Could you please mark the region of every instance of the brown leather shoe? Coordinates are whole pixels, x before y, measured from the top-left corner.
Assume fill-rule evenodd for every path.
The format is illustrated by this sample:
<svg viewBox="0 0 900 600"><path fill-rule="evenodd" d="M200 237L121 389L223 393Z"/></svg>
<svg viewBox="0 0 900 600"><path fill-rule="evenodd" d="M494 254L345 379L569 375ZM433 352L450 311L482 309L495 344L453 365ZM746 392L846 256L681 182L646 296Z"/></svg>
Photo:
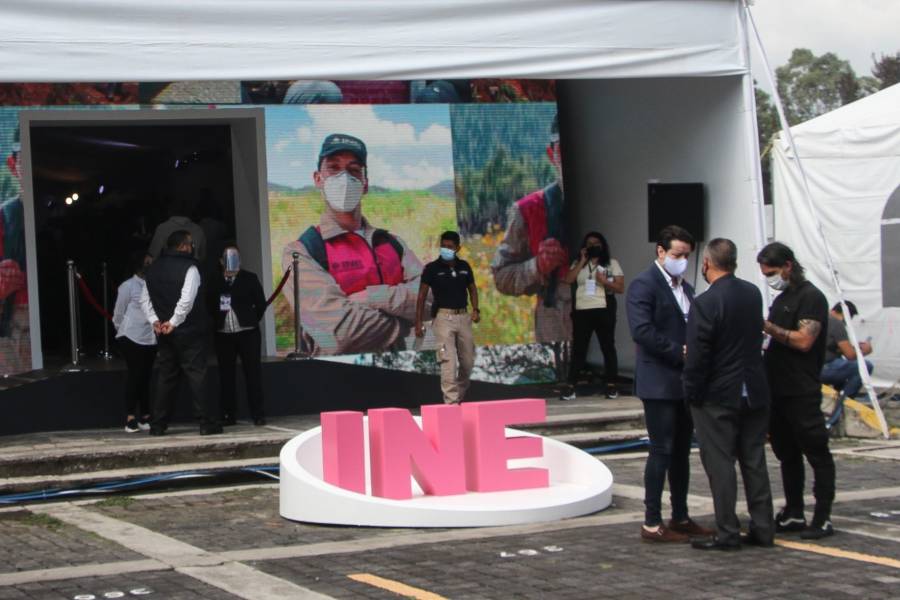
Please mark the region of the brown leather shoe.
<svg viewBox="0 0 900 600"><path fill-rule="evenodd" d="M656 531L650 531L642 525L641 528L641 537L642 541L647 542L672 543L685 543L689 541L689 536L672 530L661 524Z"/></svg>
<svg viewBox="0 0 900 600"><path fill-rule="evenodd" d="M691 537L710 537L715 535L716 531L711 529L705 528L689 518L686 521L678 522L670 520L667 527L672 531Z"/></svg>

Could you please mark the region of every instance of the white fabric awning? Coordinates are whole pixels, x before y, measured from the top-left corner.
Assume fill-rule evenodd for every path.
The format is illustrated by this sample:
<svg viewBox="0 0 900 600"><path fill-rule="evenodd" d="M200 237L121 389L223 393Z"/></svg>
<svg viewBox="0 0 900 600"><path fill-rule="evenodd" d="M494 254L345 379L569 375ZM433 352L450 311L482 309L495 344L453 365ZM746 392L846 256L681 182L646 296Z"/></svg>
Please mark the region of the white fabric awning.
<svg viewBox="0 0 900 600"><path fill-rule="evenodd" d="M0 0L0 81L27 82L229 80L238 79L397 79L501 77L542 78L612 78L734 75L748 72L739 0L346 0L340 3L301 0Z"/></svg>
<svg viewBox="0 0 900 600"><path fill-rule="evenodd" d="M846 299L856 304L865 322L857 325L861 339L873 336L875 353L870 357L876 365L875 378L900 379L900 307L886 303L886 285L898 286L896 266L900 260L893 241L900 237L900 224L886 204L900 185L900 83L796 126L791 130L807 176L811 195L828 242ZM797 162L782 134L775 142L772 153L775 224L775 237L792 247L811 280L825 292L831 302L837 300L813 216L809 211Z"/></svg>

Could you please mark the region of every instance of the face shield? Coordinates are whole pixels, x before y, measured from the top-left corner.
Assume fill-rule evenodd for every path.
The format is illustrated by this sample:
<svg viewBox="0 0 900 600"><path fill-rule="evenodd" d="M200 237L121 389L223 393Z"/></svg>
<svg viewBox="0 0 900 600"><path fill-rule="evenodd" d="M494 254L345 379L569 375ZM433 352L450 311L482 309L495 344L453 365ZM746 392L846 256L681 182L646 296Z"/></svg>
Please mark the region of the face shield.
<svg viewBox="0 0 900 600"><path fill-rule="evenodd" d="M237 248L227 248L224 253L223 261L224 263L224 271L231 273L235 273L240 270L241 263L240 262L240 255Z"/></svg>

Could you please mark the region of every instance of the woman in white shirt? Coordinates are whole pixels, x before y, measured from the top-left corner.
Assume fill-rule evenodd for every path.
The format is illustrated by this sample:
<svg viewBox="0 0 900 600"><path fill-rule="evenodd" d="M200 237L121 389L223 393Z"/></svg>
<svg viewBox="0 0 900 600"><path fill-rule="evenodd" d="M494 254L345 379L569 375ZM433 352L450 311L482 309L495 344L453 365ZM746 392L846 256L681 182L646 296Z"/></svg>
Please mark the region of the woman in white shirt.
<svg viewBox="0 0 900 600"><path fill-rule="evenodd" d="M603 355L607 398L617 398L618 361L614 337L615 333L617 305L615 294L623 294L625 287L624 274L617 260L611 258L608 244L601 233L593 231L585 235L578 260L574 262L564 279L565 284L575 285L573 319L573 350L567 386L561 397L562 401L576 399L575 387L579 373L584 369L591 336L596 334Z"/></svg>
<svg viewBox="0 0 900 600"><path fill-rule="evenodd" d="M141 309L140 300L145 284L144 271L153 258L147 253L137 253L132 259L133 275L119 286L113 317L113 324L116 330L116 340L124 356L127 366L125 391L126 423L125 428L126 432L133 433L143 430L149 430L150 412L149 395L150 381L157 348L157 341L151 325Z"/></svg>

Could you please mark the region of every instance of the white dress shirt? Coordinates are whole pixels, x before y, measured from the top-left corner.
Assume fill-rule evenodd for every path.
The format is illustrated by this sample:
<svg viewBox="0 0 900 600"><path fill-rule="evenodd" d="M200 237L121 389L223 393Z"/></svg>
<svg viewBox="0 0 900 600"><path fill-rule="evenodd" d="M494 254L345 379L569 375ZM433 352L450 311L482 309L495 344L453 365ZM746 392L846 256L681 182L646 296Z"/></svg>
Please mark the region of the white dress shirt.
<svg viewBox="0 0 900 600"><path fill-rule="evenodd" d="M141 308L141 297L147 288L144 280L136 275L134 275L119 286L113 316L113 323L116 330L116 338L124 337L139 345L155 345L157 341L151 325Z"/></svg>
<svg viewBox="0 0 900 600"><path fill-rule="evenodd" d="M195 265L188 268L178 301L175 307L174 312L169 322L173 327L177 327L182 324L193 306L201 281L199 271ZM143 312L147 319L151 324L159 321L149 296L146 286L145 285L141 295L140 305Z"/></svg>
<svg viewBox="0 0 900 600"><path fill-rule="evenodd" d="M675 298L683 313L686 321L690 310L690 301L686 294L682 285L683 281L683 277L674 278L662 267L658 260L654 262L666 280Z"/></svg>

